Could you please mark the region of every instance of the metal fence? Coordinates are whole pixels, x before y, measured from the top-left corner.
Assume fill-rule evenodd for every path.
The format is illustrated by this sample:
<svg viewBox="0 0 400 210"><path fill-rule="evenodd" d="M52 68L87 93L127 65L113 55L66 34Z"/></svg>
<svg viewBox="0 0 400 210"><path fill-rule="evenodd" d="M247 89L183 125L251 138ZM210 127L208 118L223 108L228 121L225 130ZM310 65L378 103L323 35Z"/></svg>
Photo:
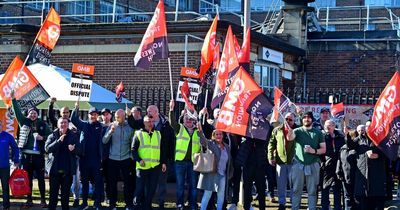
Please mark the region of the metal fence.
<svg viewBox="0 0 400 210"><path fill-rule="evenodd" d="M342 102L346 104L368 104L372 105L375 104L382 90L375 88L358 88L346 89L324 88L316 88L303 90L302 88L288 88L283 91L284 93L292 102L297 103L324 104L330 103L329 98L331 97L335 103ZM126 87L126 97L134 103L132 104L145 108L153 104L159 107L161 113L166 114L169 108L169 102L171 98L170 94L170 90L168 86L162 87L154 87L139 86L135 87ZM201 109L204 105L205 91L202 91L202 95L200 93L197 109ZM267 90L264 92L273 103L273 89ZM184 107L183 103L177 103L175 111L180 112ZM210 104L212 94L210 89L208 95L209 95L207 104ZM174 88L174 97L177 91ZM114 88L108 87L110 91Z"/></svg>

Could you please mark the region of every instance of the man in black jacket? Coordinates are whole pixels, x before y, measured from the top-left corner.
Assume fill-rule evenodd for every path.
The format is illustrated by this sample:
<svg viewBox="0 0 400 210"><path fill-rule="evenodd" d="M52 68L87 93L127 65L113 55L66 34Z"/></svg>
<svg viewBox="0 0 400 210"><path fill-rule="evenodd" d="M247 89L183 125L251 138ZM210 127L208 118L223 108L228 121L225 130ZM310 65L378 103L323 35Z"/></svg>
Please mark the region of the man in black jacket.
<svg viewBox="0 0 400 210"><path fill-rule="evenodd" d="M101 123L97 121L98 115L98 110L94 107L89 108L89 121L83 121L79 119L78 114L79 110L79 106L78 101L75 105L75 109L73 110L71 120L74 125L81 131L80 139L81 153L79 163L81 173L82 191L82 200L81 209L87 209L88 207L87 198L88 200L89 184L89 180L94 186L94 207L97 209L101 208L101 203L103 192L104 186L101 171L102 149L103 151L102 145L103 127Z"/></svg>
<svg viewBox="0 0 400 210"><path fill-rule="evenodd" d="M76 170L76 153L79 147L78 145L79 143L78 138L76 133L68 128L69 120L61 117L58 121L58 128L54 130L52 134L48 138L45 144L45 149L49 156L46 165L46 169L50 176L50 195L49 210L55 210L57 205L58 199L58 195L61 187L61 201L63 210L69 210L69 194L72 182L72 176Z"/></svg>

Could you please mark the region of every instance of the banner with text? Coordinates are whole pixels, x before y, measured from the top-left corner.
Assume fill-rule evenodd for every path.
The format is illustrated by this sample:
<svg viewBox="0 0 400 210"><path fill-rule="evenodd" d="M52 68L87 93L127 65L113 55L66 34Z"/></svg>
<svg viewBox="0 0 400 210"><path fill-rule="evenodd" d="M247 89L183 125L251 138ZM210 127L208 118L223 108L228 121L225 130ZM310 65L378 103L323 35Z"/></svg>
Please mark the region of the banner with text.
<svg viewBox="0 0 400 210"><path fill-rule="evenodd" d="M8 68L2 79L0 83L0 94L3 100L4 104L11 106L11 91L14 90L15 97L19 104L22 109L28 109L37 105L41 103L50 97L46 91L26 66L24 66L22 61L19 56L16 56Z"/></svg>
<svg viewBox="0 0 400 210"><path fill-rule="evenodd" d="M181 77L178 86L176 101L183 102L185 102L184 98L182 97L181 90L182 85L183 87L184 81L188 81L189 89L189 99L192 104L196 105L198 101L198 98L201 92L201 87L199 81L199 74L195 68L181 67Z"/></svg>
<svg viewBox="0 0 400 210"><path fill-rule="evenodd" d="M75 97L75 101L76 100L85 101L89 101L91 93L92 84L93 82L94 70L95 66L89 65L74 63L72 68L72 72L70 86L70 96Z"/></svg>
<svg viewBox="0 0 400 210"><path fill-rule="evenodd" d="M361 124L365 124L371 117L373 113L373 105L354 105L344 104L344 113L346 126L347 126L355 130L357 126ZM312 111L315 119L319 119L320 117L320 111L322 108L326 108L330 109L332 105L328 104L308 104L296 103L297 106L301 108L304 112L308 111ZM296 110L294 106L291 106L282 111L283 117L286 113L291 112L295 113ZM336 122L336 123L341 129L340 120L331 116L331 119Z"/></svg>
<svg viewBox="0 0 400 210"><path fill-rule="evenodd" d="M17 134L18 123L13 112L13 110L12 108L8 109L4 108L0 108L0 119L2 122L2 130L7 132L13 136L15 138Z"/></svg>

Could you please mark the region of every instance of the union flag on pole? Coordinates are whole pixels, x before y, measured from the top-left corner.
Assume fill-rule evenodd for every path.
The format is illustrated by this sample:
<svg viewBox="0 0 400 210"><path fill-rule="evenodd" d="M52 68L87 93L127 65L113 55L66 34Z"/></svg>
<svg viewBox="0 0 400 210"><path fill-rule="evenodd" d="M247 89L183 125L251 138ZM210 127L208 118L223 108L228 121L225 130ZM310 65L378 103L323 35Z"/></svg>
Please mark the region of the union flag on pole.
<svg viewBox="0 0 400 210"><path fill-rule="evenodd" d="M40 63L44 65L50 65L51 61L51 52L54 48L59 38L61 29L60 24L60 17L56 11L52 8L51 8L36 37L36 41L33 45L28 56L27 64L29 65L37 63Z"/></svg>
<svg viewBox="0 0 400 210"><path fill-rule="evenodd" d="M394 160L399 157L400 128L400 75L399 71L397 71L386 86L376 103L370 126L368 128L367 133L370 138L385 154L389 159Z"/></svg>
<svg viewBox="0 0 400 210"><path fill-rule="evenodd" d="M341 119L339 118L344 118L345 114L344 113L344 104L342 101L341 103L333 104L332 102L331 107L331 114L334 118Z"/></svg>
<svg viewBox="0 0 400 210"><path fill-rule="evenodd" d="M117 87L115 88L116 96L116 101L119 103L123 102L122 101L122 97L126 95L124 85L122 81L121 81Z"/></svg>
<svg viewBox="0 0 400 210"><path fill-rule="evenodd" d="M279 116L279 114L283 112L285 109L289 107L290 103L290 102L289 98L285 96L279 88L275 86L274 89L274 107L273 114L271 120L273 122L278 122Z"/></svg>
<svg viewBox="0 0 400 210"><path fill-rule="evenodd" d="M220 61L218 69L216 76L216 82L214 90L211 104L211 108L214 109L217 105L223 101L231 83L231 81L238 70L239 64L236 54L234 44L234 39L232 31L231 26L229 26L225 40L223 52Z"/></svg>
<svg viewBox="0 0 400 210"><path fill-rule="evenodd" d="M60 17L56 11L52 8L51 8L40 30L37 35L37 40L42 44L48 48L48 49L53 50L57 42L60 35Z"/></svg>
<svg viewBox="0 0 400 210"><path fill-rule="evenodd" d="M169 54L168 42L167 37L167 31L165 18L164 5L164 1L160 0L157 6L153 16L145 33L138 50L134 58L134 65L143 69L149 69L153 60L153 59L157 59L168 58Z"/></svg>
<svg viewBox="0 0 400 210"><path fill-rule="evenodd" d="M0 94L3 100L4 104L11 105L11 92L14 88L14 93L15 97L19 104L22 109L28 109L37 105L48 99L50 96L30 71L23 63L24 62L17 55L8 68L2 79L0 83Z"/></svg>
<svg viewBox="0 0 400 210"><path fill-rule="evenodd" d="M215 16L215 17L205 38L204 41L201 52L201 59L200 70L199 74L201 79L204 76L211 66L213 62L215 56L216 38L216 32L218 20L218 16Z"/></svg>
<svg viewBox="0 0 400 210"><path fill-rule="evenodd" d="M256 82L252 78L241 66L234 79L222 105L220 113L216 124L216 128L225 132L232 133L257 139L266 140L268 134L270 129L270 124L266 118L267 115L271 113L273 106Z"/></svg>
<svg viewBox="0 0 400 210"><path fill-rule="evenodd" d="M240 66L242 66L245 70L250 71L250 34L250 28L248 28L246 32L246 35L242 44L241 50L240 51L238 55L238 58Z"/></svg>

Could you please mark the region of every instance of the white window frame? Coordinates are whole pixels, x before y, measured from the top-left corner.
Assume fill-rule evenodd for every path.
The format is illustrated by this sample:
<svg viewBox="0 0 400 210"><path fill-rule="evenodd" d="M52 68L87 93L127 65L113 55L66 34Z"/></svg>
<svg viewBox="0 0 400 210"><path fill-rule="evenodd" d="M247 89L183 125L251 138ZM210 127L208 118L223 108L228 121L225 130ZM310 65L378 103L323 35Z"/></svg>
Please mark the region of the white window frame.
<svg viewBox="0 0 400 210"><path fill-rule="evenodd" d="M273 91L274 86L280 86L280 68L277 66L272 64L262 63L257 63L255 64L254 65L254 75L258 73L259 73L259 80L256 79L256 81L264 91L265 90ZM257 72L257 70L258 69L261 71ZM263 74L268 74L266 75Z"/></svg>
<svg viewBox="0 0 400 210"><path fill-rule="evenodd" d="M100 13L104 15L100 17L100 22L112 23L113 5L113 3L103 0L101 0L100 3ZM115 20L117 21L125 16L124 13L125 7L117 4L116 7Z"/></svg>

